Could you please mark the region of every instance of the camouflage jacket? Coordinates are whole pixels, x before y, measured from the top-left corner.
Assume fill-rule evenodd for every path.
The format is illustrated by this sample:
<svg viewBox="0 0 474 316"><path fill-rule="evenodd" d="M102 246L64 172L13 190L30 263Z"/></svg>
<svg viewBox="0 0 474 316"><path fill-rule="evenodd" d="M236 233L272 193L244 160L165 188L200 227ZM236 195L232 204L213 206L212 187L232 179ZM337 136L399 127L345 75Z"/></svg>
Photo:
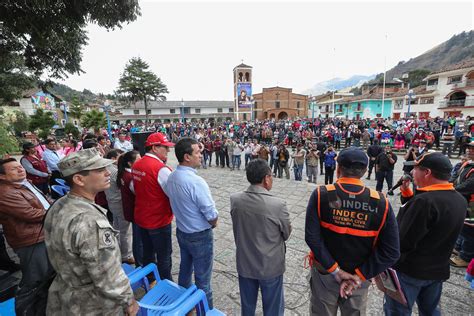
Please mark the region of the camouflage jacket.
<svg viewBox="0 0 474 316"><path fill-rule="evenodd" d="M106 216L106 210L86 199L75 195L68 194L52 205L46 216L44 228L45 232L45 241L50 262L58 274L49 289L47 315L122 315L134 297L127 277L121 267L121 256L117 236L118 232L111 227Z"/></svg>

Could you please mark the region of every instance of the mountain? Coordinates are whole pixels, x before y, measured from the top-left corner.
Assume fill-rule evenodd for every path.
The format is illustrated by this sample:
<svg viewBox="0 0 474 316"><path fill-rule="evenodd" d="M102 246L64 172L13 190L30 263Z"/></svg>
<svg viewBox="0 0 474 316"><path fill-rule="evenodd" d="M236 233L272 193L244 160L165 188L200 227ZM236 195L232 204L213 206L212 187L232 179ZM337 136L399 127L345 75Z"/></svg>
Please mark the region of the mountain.
<svg viewBox="0 0 474 316"><path fill-rule="evenodd" d="M389 81L395 78L400 78L404 73L408 73L417 70L426 70L431 72L459 62L474 57L474 31L472 30L468 32L463 32L452 37L448 40L440 44L420 55L407 61L401 61L393 68L387 71L386 76L386 80ZM376 79L380 81L383 77L383 74L378 74Z"/></svg>
<svg viewBox="0 0 474 316"><path fill-rule="evenodd" d="M373 75L366 76L364 75L355 75L345 79L340 78L336 78L329 80L317 83L311 88L302 92L304 94L319 95L332 90L341 90L343 89L357 86L357 87L370 80L376 77Z"/></svg>

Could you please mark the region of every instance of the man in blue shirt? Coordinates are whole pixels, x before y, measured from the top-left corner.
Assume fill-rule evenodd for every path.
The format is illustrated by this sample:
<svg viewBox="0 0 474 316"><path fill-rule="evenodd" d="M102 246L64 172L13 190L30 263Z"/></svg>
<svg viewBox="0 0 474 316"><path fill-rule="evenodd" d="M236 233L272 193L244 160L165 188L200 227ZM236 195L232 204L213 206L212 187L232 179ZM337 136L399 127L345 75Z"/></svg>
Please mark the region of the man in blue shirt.
<svg viewBox="0 0 474 316"><path fill-rule="evenodd" d="M57 178L62 178L61 174L57 165L58 163L64 156L63 154L56 151L56 140L52 139L48 139L44 142L46 149L42 155L42 159L46 162L48 169L51 174L49 181L50 186L57 184L56 181ZM51 195L53 199L57 199L61 196L59 194L52 190Z"/></svg>
<svg viewBox="0 0 474 316"><path fill-rule="evenodd" d="M182 138L175 146L175 152L179 165L176 170L171 173L165 186L164 190L170 200L171 207L176 219L176 233L180 249L181 262L178 281L179 285L188 288L192 283L192 274L194 269L196 286L205 292L210 308L213 308L211 281L213 262L213 234L212 229L217 226L218 214L208 186L204 179L197 175L196 168L201 165L201 153L198 142L194 139L188 138Z"/></svg>

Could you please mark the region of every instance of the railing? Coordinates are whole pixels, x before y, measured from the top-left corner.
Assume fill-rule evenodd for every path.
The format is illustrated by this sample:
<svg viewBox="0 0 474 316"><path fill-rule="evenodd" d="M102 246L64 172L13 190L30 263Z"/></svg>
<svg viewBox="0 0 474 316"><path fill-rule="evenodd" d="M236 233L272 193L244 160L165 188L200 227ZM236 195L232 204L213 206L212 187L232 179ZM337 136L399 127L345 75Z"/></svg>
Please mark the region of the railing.
<svg viewBox="0 0 474 316"><path fill-rule="evenodd" d="M466 85L464 86L469 87L473 87L474 85L474 79L467 79L466 81Z"/></svg>
<svg viewBox="0 0 474 316"><path fill-rule="evenodd" d="M445 100L439 101L438 109L439 108L457 107L470 106L474 106L474 99L465 99L463 100Z"/></svg>

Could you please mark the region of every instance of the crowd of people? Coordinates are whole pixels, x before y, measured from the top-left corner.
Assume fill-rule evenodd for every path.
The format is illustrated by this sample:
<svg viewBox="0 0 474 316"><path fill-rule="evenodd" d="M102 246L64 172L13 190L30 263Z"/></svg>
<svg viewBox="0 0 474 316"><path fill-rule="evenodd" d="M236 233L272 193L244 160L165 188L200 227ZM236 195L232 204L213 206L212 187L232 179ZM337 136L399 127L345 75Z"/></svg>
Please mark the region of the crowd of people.
<svg viewBox="0 0 474 316"><path fill-rule="evenodd" d="M306 181L316 184L318 176L324 175L324 185L317 185L309 200L306 213L305 238L309 251L311 294L310 313L336 315L338 307L342 314L365 313L369 281L390 268L395 269L407 304L386 295L384 311L387 315L410 315L415 301L423 314L437 315L442 283L449 278L449 266L466 267L474 256L474 226L473 222L474 171L474 120L461 118L398 120L385 119L363 120L326 119L283 121L173 123L153 126L143 145L132 141L130 132L140 132L140 128L130 125L116 126L113 135L85 133L79 141L70 135L61 141L52 137L42 141L32 140L24 143L21 159L6 157L0 161L0 220L6 240L19 258L19 264L8 257L2 234L0 238L0 269L12 272L21 269L22 277L17 294L17 312L22 315L28 307L19 303L29 300L39 284L46 284L47 299L35 301L35 308L52 315L97 313L134 315L139 310L121 263L139 266L156 263L161 277L172 281L172 221L176 220L176 232L180 253L178 285L188 288L193 282L205 292L209 306L213 308L212 280L214 244L213 230L218 226L219 214L207 183L196 171L200 168L226 168L231 172L243 169L250 185L245 191L230 195L230 211L236 247L236 262L243 315L255 315L259 288L262 293L264 315L284 315L283 277L285 270L285 241L291 236L292 228L285 201L271 194L274 177ZM396 217L387 196L382 194L385 181L388 196L400 187L402 206ZM403 177L393 186L394 168L399 157L396 153L404 155ZM364 177L370 179L373 172L377 181L375 189L368 188L360 181ZM179 165L174 171L167 163L172 146ZM449 158L458 149L462 161L453 167ZM54 187L62 181L70 192L63 196ZM143 157L138 150L139 146L144 148Z"/></svg>

